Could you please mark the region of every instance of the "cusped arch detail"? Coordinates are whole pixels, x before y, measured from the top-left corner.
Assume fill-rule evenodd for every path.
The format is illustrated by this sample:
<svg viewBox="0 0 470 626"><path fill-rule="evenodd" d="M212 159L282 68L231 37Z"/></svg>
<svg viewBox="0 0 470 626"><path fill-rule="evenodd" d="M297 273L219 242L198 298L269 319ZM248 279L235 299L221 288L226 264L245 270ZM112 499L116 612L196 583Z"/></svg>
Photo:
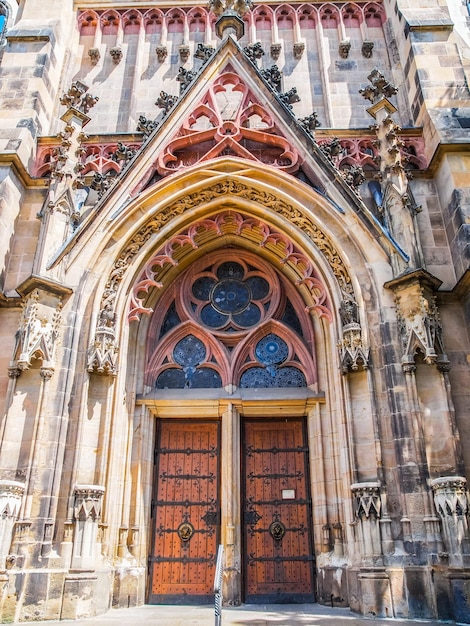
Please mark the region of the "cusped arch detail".
<svg viewBox="0 0 470 626"><path fill-rule="evenodd" d="M153 305L180 270L204 254L222 246L238 246L264 257L291 283L291 287L300 295L306 309L317 317L339 324L339 306L342 301L361 302L360 292L356 295L349 268L356 267L354 275L367 273L365 261L371 254L370 248L363 250L356 233L347 231L342 212L323 195L287 175L274 173L268 167L248 167L234 159L227 158L206 169L199 166L172 180L158 182L141 194L110 222L110 231L123 242L122 233L128 233L103 281L95 337L100 329L99 319L106 316L106 336L113 334L113 351L121 342L117 336L118 324L125 316L130 321L141 319L142 314L151 315ZM377 240L371 259L386 254L383 241ZM284 183L279 188L279 177Z"/></svg>
<svg viewBox="0 0 470 626"><path fill-rule="evenodd" d="M128 316L129 321L138 320L142 314L152 314L152 309L144 304L144 295L154 288L160 289L163 285L161 277L168 265L177 265L186 254L204 245L208 245L210 241L222 237L227 237L234 240L244 240L257 249L268 249L272 257L277 259L279 264L289 269L294 277L296 285L308 293L308 308L319 316L332 321L332 312L327 290L314 265L305 253L298 248L287 235L276 230L261 220L252 218L240 212L230 211L224 211L195 223L184 231L169 239L147 263L133 287Z"/></svg>
<svg viewBox="0 0 470 626"><path fill-rule="evenodd" d="M145 383L150 387L154 387L160 375L172 369L181 371L186 380L190 381L192 375L198 366L214 370L220 377L222 387L230 382L230 367L227 354L222 345L215 340L209 333L205 332L191 320L187 320L178 325L163 338L149 357L145 372ZM177 345L188 337L192 337L204 347L205 352L201 361L197 363L188 361L187 366L176 358L174 352Z"/></svg>
<svg viewBox="0 0 470 626"><path fill-rule="evenodd" d="M260 366L265 368L270 376L274 377L275 372L285 368L297 368L305 378L305 386L312 386L318 381L313 348L309 350L304 342L290 329L279 320L269 320L261 325L239 345L233 357L233 366L234 384L240 387L240 381L247 372L254 367ZM287 347L285 358L280 358L278 363L274 358L271 362L262 359L257 352L260 342L270 337L272 335L280 339Z"/></svg>

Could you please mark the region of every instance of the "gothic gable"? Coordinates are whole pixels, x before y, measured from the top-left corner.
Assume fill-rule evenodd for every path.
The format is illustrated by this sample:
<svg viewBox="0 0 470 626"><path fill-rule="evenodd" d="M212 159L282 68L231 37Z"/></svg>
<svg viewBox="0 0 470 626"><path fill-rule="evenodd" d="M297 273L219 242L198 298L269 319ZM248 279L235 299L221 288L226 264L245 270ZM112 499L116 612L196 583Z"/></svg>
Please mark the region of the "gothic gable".
<svg viewBox="0 0 470 626"><path fill-rule="evenodd" d="M260 98L235 71L230 63L207 90L200 102L181 124L178 130L159 156L155 167L160 175L164 176L190 165L222 156L233 156L264 163L291 173L298 171L301 160L299 153L284 136L281 128Z"/></svg>

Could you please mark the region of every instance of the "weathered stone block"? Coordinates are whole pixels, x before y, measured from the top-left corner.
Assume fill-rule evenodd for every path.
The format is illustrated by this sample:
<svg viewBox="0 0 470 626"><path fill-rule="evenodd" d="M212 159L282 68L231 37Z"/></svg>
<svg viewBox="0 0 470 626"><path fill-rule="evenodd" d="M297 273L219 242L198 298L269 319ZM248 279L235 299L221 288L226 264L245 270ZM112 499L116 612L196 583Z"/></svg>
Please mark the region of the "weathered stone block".
<svg viewBox="0 0 470 626"><path fill-rule="evenodd" d="M470 571L452 571L449 576L451 591L451 599L454 611L454 618L457 622L464 623L470 623Z"/></svg>
<svg viewBox="0 0 470 626"><path fill-rule="evenodd" d="M393 606L390 585L390 581L385 571L381 569L376 570L362 571L359 575L361 594L361 614L374 617L393 617Z"/></svg>
<svg viewBox="0 0 470 626"><path fill-rule="evenodd" d="M348 591L347 576L344 568L331 566L324 566L319 569L317 581L318 583L318 602L325 605L334 606L348 606Z"/></svg>
<svg viewBox="0 0 470 626"><path fill-rule="evenodd" d="M405 580L409 609L409 618L431 619L433 617L432 598L432 590L430 584L428 568L405 568Z"/></svg>

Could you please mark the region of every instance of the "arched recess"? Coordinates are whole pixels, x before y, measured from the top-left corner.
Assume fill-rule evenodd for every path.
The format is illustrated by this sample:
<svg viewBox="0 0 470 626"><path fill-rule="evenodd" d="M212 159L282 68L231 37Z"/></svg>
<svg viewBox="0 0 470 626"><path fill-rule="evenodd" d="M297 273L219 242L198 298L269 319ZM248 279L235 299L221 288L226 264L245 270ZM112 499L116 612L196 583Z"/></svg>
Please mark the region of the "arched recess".
<svg viewBox="0 0 470 626"><path fill-rule="evenodd" d="M114 497L121 502L121 518L114 521L121 528L140 528L139 553L147 557L152 545L149 529L155 419L209 418L222 420L223 461L222 482L230 486L230 493L240 493L240 422L245 418L257 418L273 414L287 418L307 418L309 459L315 469L313 502L314 554L319 554L333 542L333 534L325 539L325 529L342 526L345 537L335 530L334 542L348 541L351 520L350 488L355 476L349 452L352 436L348 429L344 385L339 368L337 342L341 335L340 305L344 301L355 301L361 322L366 327L359 282L367 283L369 272L366 262L386 261L385 252L356 219L354 232L346 229L346 219L324 197L285 174L227 159L209 168L207 164L168 181L159 182L107 223L112 233L96 249L97 260L110 243L119 241L119 252L114 243L113 260L105 271L101 289L96 292L95 337L102 326L119 354L113 402L117 405L120 398L137 398L132 434L127 430L129 467L122 494ZM253 267L275 276L307 330L287 357L306 374L305 390L287 395L282 389L250 395L237 389L240 378L229 377L233 362L239 372L255 361L253 346L240 342L231 365L227 358L223 368L216 360L224 352L212 339L207 345L216 357L211 369L219 371L223 385L211 394L171 393L153 388L164 359L171 359L171 348L187 335L198 336L197 321L189 314L162 336L159 331L181 284L202 273L213 274L218 261L229 250L240 251L240 258L253 259ZM227 547L227 567L241 559L240 527L241 519L240 503L229 499L227 490L221 503L221 540ZM264 320L253 335L254 344L273 333L285 341L288 336L279 331L283 319ZM233 602L239 601L242 595L241 573L235 567L229 577ZM160 340L173 333L173 341L165 345ZM120 540L130 546L134 540L120 535ZM199 299L194 310L210 301ZM89 372L95 372L93 359L89 359ZM115 492L121 487L116 483L111 486ZM373 427L369 432L374 447Z"/></svg>

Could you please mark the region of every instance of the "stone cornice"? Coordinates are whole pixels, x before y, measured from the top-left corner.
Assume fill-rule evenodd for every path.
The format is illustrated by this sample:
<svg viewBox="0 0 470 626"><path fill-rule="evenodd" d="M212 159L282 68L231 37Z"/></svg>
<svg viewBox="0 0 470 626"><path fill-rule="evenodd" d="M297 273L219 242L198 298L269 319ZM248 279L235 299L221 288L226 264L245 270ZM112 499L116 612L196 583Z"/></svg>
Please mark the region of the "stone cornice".
<svg viewBox="0 0 470 626"><path fill-rule="evenodd" d="M423 269L419 269L414 271L403 274L392 280L384 283L384 287L395 291L406 286L411 283L418 282L426 284L430 287L432 291L437 291L442 284L442 281Z"/></svg>
<svg viewBox="0 0 470 626"><path fill-rule="evenodd" d="M73 293L72 289L53 280L35 275L31 275L16 288L16 290L21 296L25 296L35 289L38 289L66 299Z"/></svg>
<svg viewBox="0 0 470 626"><path fill-rule="evenodd" d="M449 154L466 153L470 152L470 135L468 141L460 141L453 143L446 143L442 142L438 144L437 148L432 156L427 171L428 178L433 178L436 174L444 158ZM462 132L466 132L468 136L468 129L462 129Z"/></svg>
<svg viewBox="0 0 470 626"><path fill-rule="evenodd" d="M0 165L10 165L12 168L15 174L19 179L24 187L31 188L31 187L46 188L48 187L49 183L48 179L42 178L33 178L25 167L18 154L13 151L0 151Z"/></svg>

